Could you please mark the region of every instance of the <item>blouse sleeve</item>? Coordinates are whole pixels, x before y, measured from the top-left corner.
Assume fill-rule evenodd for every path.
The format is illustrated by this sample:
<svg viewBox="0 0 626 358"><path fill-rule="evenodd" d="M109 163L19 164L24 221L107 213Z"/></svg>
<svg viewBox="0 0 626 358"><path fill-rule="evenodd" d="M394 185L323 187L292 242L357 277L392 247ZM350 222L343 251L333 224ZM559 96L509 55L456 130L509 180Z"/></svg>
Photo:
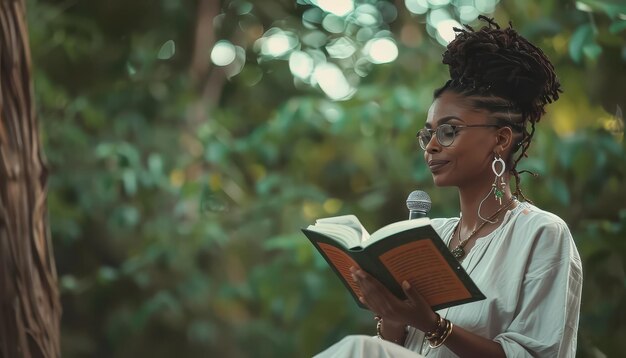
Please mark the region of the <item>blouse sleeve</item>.
<svg viewBox="0 0 626 358"><path fill-rule="evenodd" d="M507 357L574 357L576 348L576 332L578 324L582 283L582 267L578 253L568 228L564 222L549 222L527 231L525 239L531 244L525 265L523 284L515 311L515 316L508 328L502 333L493 339L502 345Z"/></svg>

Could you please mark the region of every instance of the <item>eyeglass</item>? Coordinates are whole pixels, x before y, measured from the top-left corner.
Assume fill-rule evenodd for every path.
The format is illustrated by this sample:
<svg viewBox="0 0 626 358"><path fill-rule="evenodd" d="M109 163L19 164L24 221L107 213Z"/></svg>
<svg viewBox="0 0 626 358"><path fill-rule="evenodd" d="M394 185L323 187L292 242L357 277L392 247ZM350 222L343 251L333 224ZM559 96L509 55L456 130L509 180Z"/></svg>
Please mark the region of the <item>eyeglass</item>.
<svg viewBox="0 0 626 358"><path fill-rule="evenodd" d="M500 126L495 124L473 125L461 125L441 124L435 129L424 128L419 130L417 136L421 148L425 150L432 137L433 131L436 135L436 138L439 144L444 147L447 147L453 144L456 134L459 129L467 128L486 127L493 127L500 128Z"/></svg>

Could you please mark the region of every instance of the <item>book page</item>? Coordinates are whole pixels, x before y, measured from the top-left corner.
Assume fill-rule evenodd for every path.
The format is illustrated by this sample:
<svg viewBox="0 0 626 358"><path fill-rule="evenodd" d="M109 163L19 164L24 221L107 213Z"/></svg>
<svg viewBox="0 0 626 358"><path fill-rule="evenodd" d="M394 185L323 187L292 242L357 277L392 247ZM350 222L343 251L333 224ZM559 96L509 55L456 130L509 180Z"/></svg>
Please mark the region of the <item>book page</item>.
<svg viewBox="0 0 626 358"><path fill-rule="evenodd" d="M327 237L332 239L337 242L342 244L344 247L349 248L353 247L359 244L359 240L358 236L355 231L351 228L346 226L335 225L329 224L318 224L314 225L309 225L307 228L308 230L317 232Z"/></svg>
<svg viewBox="0 0 626 358"><path fill-rule="evenodd" d="M368 243L368 245L373 243L379 240L384 239L396 233L408 230L413 228L425 226L430 225L430 219L425 217L421 218L409 220L405 220L389 224L383 227L372 233Z"/></svg>
<svg viewBox="0 0 626 358"><path fill-rule="evenodd" d="M358 286L353 279L349 268L353 266L359 269L359 265L348 255L344 252L337 248L329 244L318 242L319 246L337 270L348 284L353 291L358 296L363 296Z"/></svg>
<svg viewBox="0 0 626 358"><path fill-rule="evenodd" d="M333 217L317 219L315 225L309 225L307 229L309 230L318 232L328 237L330 237L343 244L347 248L351 248L358 247L361 243L369 238L369 234L355 215L344 215Z"/></svg>
<svg viewBox="0 0 626 358"><path fill-rule="evenodd" d="M453 270L439 252L431 240L419 240L399 246L387 252L379 257L395 279L400 284L405 280L420 292L431 306L435 306L450 301L470 298L471 294L458 279Z"/></svg>
<svg viewBox="0 0 626 358"><path fill-rule="evenodd" d="M354 215L344 215L340 216L316 219L316 224L329 224L347 226L352 228L356 231L360 233L365 230L358 218Z"/></svg>

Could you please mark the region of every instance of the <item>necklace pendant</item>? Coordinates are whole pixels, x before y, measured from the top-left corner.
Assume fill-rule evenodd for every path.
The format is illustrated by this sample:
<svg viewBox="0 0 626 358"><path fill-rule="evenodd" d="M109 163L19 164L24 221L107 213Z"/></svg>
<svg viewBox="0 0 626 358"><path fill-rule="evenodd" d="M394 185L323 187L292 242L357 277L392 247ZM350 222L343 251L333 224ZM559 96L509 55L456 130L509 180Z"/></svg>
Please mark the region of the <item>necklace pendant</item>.
<svg viewBox="0 0 626 358"><path fill-rule="evenodd" d="M465 252L463 248L464 247L458 246L451 251L451 252L454 257L458 260L459 260L465 256Z"/></svg>

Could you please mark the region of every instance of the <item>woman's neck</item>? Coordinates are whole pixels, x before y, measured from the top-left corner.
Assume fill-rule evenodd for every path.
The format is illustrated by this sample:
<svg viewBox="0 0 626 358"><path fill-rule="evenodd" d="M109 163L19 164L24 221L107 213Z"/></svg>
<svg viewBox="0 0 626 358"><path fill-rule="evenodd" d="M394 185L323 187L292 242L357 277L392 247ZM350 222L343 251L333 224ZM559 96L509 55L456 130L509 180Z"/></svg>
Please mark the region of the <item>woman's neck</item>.
<svg viewBox="0 0 626 358"><path fill-rule="evenodd" d="M496 199L491 186L482 185L478 187L466 188L459 188L460 206L462 217L462 227L463 231L471 231L477 228L484 222L483 218L488 218L498 211L512 199L512 195L509 185L505 186L501 200L502 204ZM502 213L498 213L497 218L501 217ZM508 182L508 178L505 178L505 182ZM478 212L480 208L480 217Z"/></svg>

